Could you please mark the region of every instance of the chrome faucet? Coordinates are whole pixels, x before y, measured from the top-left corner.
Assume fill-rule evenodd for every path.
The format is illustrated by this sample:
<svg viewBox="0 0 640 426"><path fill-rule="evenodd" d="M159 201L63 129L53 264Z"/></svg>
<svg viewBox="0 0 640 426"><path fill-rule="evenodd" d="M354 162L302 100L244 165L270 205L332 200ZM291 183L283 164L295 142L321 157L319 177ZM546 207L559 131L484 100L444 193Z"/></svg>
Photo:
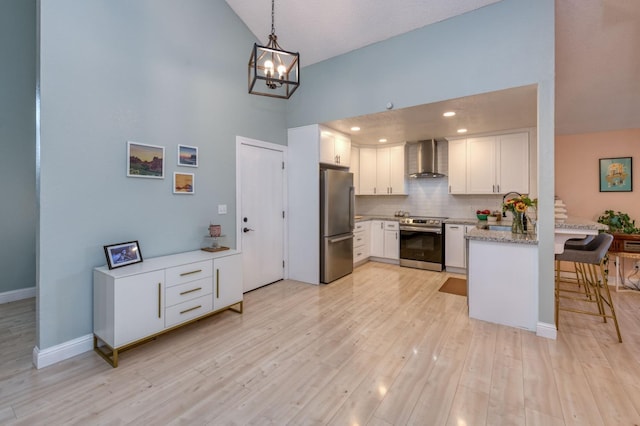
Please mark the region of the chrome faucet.
<svg viewBox="0 0 640 426"><path fill-rule="evenodd" d="M508 192L503 196L503 200L502 204L503 206L508 196L514 194L521 198L522 194L519 193L514 191L510 191L512 192ZM506 217L506 213L504 210L502 213L502 217Z"/></svg>

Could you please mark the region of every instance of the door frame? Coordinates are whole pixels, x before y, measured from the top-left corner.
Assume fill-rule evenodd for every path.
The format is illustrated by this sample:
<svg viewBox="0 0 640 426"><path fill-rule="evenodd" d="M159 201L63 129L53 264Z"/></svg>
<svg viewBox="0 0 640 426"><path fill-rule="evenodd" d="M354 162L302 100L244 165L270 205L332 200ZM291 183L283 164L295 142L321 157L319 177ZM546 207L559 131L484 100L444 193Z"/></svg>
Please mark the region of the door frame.
<svg viewBox="0 0 640 426"><path fill-rule="evenodd" d="M283 221L283 255L285 266L283 273L283 278L288 280L289 274L288 223L289 214L288 209L288 181L287 176L288 170L287 159L287 146L240 136L236 136L236 236L236 247L239 252L242 252L242 195L241 151L242 145L247 145L259 148L280 152L282 153L285 166L283 172L283 204L282 208L285 213Z"/></svg>

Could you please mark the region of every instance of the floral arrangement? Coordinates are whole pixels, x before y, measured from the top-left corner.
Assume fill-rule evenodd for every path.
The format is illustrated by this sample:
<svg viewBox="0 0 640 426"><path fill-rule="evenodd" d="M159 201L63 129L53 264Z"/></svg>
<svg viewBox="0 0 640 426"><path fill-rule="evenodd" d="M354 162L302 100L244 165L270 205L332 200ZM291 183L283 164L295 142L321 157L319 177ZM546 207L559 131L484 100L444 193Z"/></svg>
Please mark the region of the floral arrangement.
<svg viewBox="0 0 640 426"><path fill-rule="evenodd" d="M513 198L507 199L502 206L503 211L511 211L514 215L517 213L525 213L528 207L536 207L538 200L529 198L528 195L523 195Z"/></svg>

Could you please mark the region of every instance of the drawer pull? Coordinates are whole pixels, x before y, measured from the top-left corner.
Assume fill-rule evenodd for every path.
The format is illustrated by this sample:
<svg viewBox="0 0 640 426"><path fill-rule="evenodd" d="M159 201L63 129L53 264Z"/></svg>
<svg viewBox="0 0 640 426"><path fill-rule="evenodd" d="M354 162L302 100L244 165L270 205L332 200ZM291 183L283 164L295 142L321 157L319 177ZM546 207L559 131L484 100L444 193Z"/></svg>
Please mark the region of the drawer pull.
<svg viewBox="0 0 640 426"><path fill-rule="evenodd" d="M198 306L193 307L180 312L181 315L189 312L192 311L199 309L203 306L202 305L198 305Z"/></svg>
<svg viewBox="0 0 640 426"><path fill-rule="evenodd" d="M198 269L198 270L191 271L189 272L181 273L180 276L185 276L197 273L202 272L202 269Z"/></svg>
<svg viewBox="0 0 640 426"><path fill-rule="evenodd" d="M202 290L202 287L198 287L193 289L181 292L180 295L183 295L198 291Z"/></svg>
<svg viewBox="0 0 640 426"><path fill-rule="evenodd" d="M162 291L161 287L161 283L158 283L158 318L161 318L161 301L162 297L161 295Z"/></svg>

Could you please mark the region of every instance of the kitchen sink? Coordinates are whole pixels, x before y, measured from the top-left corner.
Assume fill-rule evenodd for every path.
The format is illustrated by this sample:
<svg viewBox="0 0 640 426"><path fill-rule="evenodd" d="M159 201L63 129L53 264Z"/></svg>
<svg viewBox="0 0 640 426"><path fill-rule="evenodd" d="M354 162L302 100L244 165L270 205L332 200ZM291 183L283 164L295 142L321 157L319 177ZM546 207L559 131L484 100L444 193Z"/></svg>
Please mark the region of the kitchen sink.
<svg viewBox="0 0 640 426"><path fill-rule="evenodd" d="M509 225L488 225L488 229L492 231L511 231L511 226Z"/></svg>

